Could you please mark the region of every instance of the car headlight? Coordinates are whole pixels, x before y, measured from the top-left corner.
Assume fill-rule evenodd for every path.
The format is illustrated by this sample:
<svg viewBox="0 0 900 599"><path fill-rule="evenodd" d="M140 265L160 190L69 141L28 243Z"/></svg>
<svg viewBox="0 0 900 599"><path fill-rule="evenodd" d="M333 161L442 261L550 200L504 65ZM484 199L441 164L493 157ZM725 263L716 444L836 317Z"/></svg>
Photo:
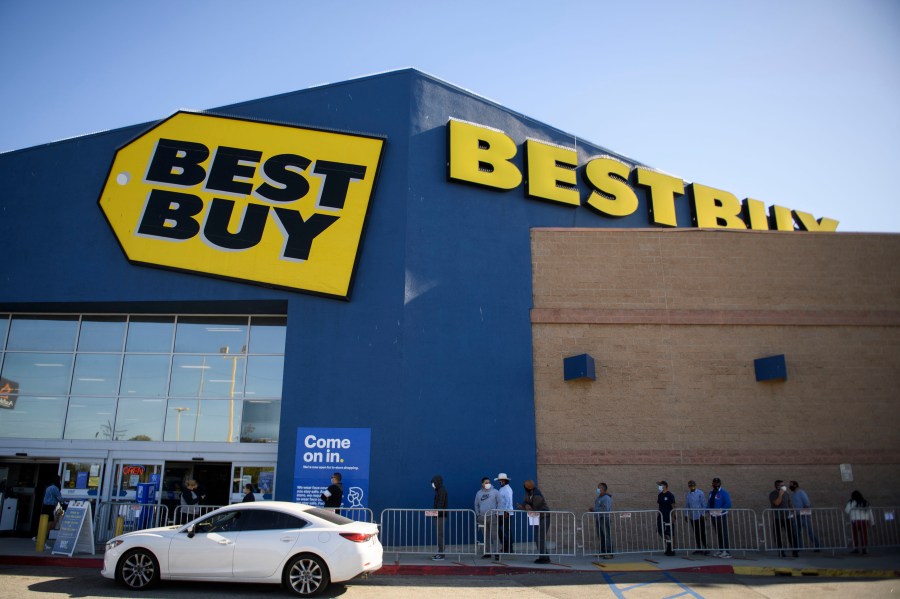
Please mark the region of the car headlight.
<svg viewBox="0 0 900 599"><path fill-rule="evenodd" d="M122 544L123 542L122 540L114 539L107 542L105 547L106 551L112 550Z"/></svg>

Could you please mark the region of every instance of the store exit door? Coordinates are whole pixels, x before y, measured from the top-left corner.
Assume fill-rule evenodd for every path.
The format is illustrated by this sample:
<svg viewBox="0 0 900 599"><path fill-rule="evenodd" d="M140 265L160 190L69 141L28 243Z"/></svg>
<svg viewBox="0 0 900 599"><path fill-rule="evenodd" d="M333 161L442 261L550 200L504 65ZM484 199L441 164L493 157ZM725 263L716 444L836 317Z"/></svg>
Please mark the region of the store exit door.
<svg viewBox="0 0 900 599"><path fill-rule="evenodd" d="M180 504L180 494L185 482L190 479L196 480L200 491L206 495L205 499L201 502L203 505L222 506L230 503L232 476L232 463L182 462L166 462L163 479L163 503L172 503L169 510Z"/></svg>

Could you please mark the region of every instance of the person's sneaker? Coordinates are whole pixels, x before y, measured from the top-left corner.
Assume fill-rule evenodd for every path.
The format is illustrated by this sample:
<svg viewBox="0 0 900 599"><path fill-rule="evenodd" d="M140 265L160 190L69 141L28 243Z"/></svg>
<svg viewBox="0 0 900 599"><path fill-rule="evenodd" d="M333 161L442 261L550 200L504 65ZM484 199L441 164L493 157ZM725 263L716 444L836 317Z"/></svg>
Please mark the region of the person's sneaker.
<svg viewBox="0 0 900 599"><path fill-rule="evenodd" d="M731 554L726 551L724 551L718 556L721 558L730 558L732 557Z"/></svg>
<svg viewBox="0 0 900 599"><path fill-rule="evenodd" d="M441 554L437 554L439 555L435 555L430 558L434 561L443 561L445 558L445 556Z"/></svg>
<svg viewBox="0 0 900 599"><path fill-rule="evenodd" d="M551 563L551 560L547 557L540 557L533 561L539 564Z"/></svg>
<svg viewBox="0 0 900 599"><path fill-rule="evenodd" d="M485 554L481 556L483 560L484 559L491 559L491 554Z"/></svg>
<svg viewBox="0 0 900 599"><path fill-rule="evenodd" d="M605 559L613 559L615 555L611 554L606 554L602 556L604 560Z"/></svg>

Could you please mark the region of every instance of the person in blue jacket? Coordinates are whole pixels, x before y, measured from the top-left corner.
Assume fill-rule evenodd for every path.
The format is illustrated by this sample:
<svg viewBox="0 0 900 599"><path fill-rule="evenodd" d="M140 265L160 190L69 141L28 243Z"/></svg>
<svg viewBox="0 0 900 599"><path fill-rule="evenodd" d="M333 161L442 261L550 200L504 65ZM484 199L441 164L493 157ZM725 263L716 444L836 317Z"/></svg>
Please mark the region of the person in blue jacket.
<svg viewBox="0 0 900 599"><path fill-rule="evenodd" d="M710 516L713 527L717 535L718 544L720 551L714 555L721 558L730 558L729 547L729 539L727 511L732 507L730 496L727 491L722 488L720 478L717 477L712 479L712 487L709 493L707 506L710 511Z"/></svg>

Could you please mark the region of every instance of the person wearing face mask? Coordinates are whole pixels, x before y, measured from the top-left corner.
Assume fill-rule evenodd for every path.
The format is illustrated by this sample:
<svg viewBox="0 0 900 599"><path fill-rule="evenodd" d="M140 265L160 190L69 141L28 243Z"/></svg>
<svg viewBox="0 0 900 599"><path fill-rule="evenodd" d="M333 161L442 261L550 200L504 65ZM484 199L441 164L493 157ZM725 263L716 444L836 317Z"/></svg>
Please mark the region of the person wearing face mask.
<svg viewBox="0 0 900 599"><path fill-rule="evenodd" d="M599 557L603 559L613 559L610 529L610 512L612 511L613 501L612 497L608 492L608 487L605 482L600 482L597 487L596 494L593 505L589 511L599 514L595 519L599 543Z"/></svg>
<svg viewBox="0 0 900 599"><path fill-rule="evenodd" d="M695 543L698 548L694 553L700 555L709 555L706 532L705 510L706 506L705 494L702 490L698 489L694 480L688 482L688 491L685 497L685 506L689 511L685 517L692 525Z"/></svg>
<svg viewBox="0 0 900 599"><path fill-rule="evenodd" d="M432 488L434 489L434 494L433 509L436 510L435 519L435 526L437 550L437 554L432 556L432 560L437 561L445 560L445 531L448 503L448 494L443 484L442 476L436 474L431 481Z"/></svg>
<svg viewBox="0 0 900 599"><path fill-rule="evenodd" d="M792 551L793 558L800 557L797 548L797 536L795 532L793 506L790 494L787 487L782 480L775 480L774 485L774 490L768 494L773 516L772 528L775 540L781 557L786 557L783 533L787 533L788 546Z"/></svg>
<svg viewBox="0 0 900 599"><path fill-rule="evenodd" d="M729 551L728 511L732 506L730 496L726 490L721 487L721 478L715 477L712 481L712 487L709 493L708 498L707 506L710 511L710 517L712 524L717 536L719 551L715 556L721 558L731 558Z"/></svg>
<svg viewBox="0 0 900 599"><path fill-rule="evenodd" d="M490 559L493 553L494 560L499 560L499 554L496 554L498 545L498 510L500 510L500 494L492 485L489 477L483 477L481 489L476 493L474 504L477 520L484 528L484 550L483 559Z"/></svg>
<svg viewBox="0 0 900 599"><path fill-rule="evenodd" d="M512 553L511 528L511 513L514 509L513 492L509 484L510 480L505 473L500 473L494 480L499 482L500 486L499 492L500 498L500 504L502 512L499 516L499 535L503 553Z"/></svg>
<svg viewBox="0 0 900 599"><path fill-rule="evenodd" d="M675 497L668 489L668 485L666 481L657 481L658 495L657 501L659 513L657 520L657 524L658 534L664 538L665 542L665 555L670 556L675 555L673 548L673 539L671 517L671 512L675 505Z"/></svg>
<svg viewBox="0 0 900 599"><path fill-rule="evenodd" d="M534 481L529 479L524 482L525 497L518 507L529 512L549 512L550 509L540 489L536 487ZM549 525L548 518L549 514L537 514L538 518L536 536L536 541L538 548L539 556L534 563L550 563L550 558L546 551L546 538Z"/></svg>

